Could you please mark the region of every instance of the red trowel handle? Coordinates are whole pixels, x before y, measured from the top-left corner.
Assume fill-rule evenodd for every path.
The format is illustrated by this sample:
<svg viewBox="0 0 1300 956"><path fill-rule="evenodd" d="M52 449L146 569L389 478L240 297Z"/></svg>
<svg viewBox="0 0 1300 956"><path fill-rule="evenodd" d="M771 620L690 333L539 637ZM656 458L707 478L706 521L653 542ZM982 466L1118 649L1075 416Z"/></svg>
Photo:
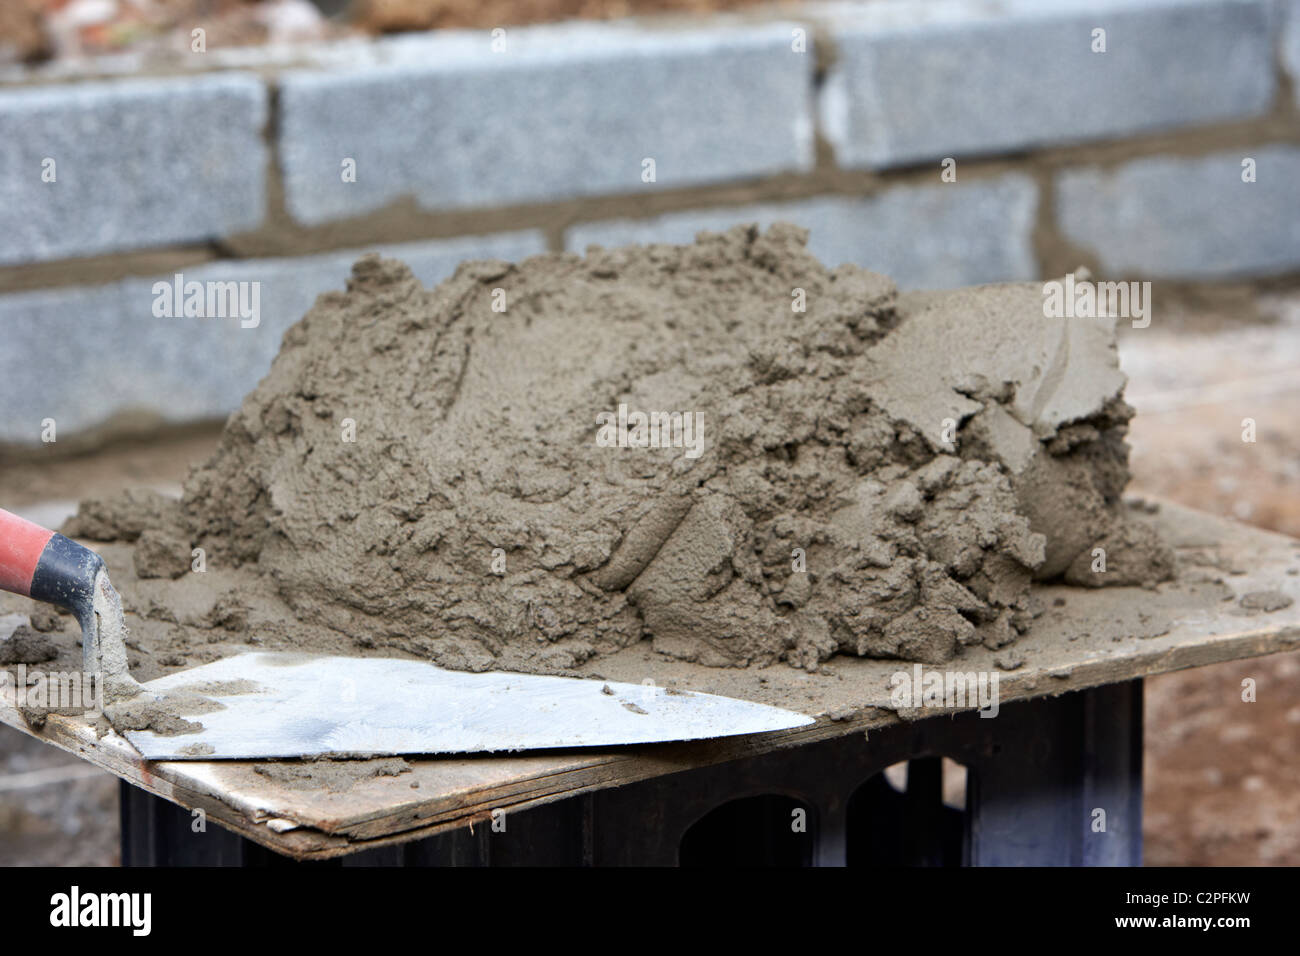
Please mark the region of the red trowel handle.
<svg viewBox="0 0 1300 956"><path fill-rule="evenodd" d="M94 552L60 534L48 530L0 508L0 589L69 608L81 619L92 612L95 579L103 564L102 559Z"/></svg>

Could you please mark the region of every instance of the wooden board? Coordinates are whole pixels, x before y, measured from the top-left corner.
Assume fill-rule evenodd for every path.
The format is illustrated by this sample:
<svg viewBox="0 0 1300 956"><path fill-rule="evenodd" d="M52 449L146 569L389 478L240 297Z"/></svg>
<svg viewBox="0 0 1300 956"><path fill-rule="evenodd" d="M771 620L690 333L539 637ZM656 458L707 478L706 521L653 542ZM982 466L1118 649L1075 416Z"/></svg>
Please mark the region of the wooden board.
<svg viewBox="0 0 1300 956"><path fill-rule="evenodd" d="M777 704L819 717L814 725L780 733L696 743L502 756L410 759L410 772L378 777L364 762L336 762L333 784L291 778L296 765L250 762L146 762L114 732L100 737L84 719L53 716L37 731L17 712L12 687L0 692L0 721L76 755L152 793L191 809L200 807L210 818L265 846L298 859L331 857L487 821L494 808L516 811L574 795L832 737L868 731L947 712L941 709L898 710L890 698L892 674L913 671L909 663L836 657L815 675L782 665L762 669L718 670L662 659L643 644L589 665L586 671L609 679L656 683ZM1166 503L1152 519L1179 551L1180 578L1156 589L1039 587L1035 594L1043 609L1030 632L1000 651L971 647L943 670L998 673L1000 704L1300 647L1300 540L1254 530ZM1264 614L1241 606L1244 594L1277 590L1293 598L1289 606Z"/></svg>

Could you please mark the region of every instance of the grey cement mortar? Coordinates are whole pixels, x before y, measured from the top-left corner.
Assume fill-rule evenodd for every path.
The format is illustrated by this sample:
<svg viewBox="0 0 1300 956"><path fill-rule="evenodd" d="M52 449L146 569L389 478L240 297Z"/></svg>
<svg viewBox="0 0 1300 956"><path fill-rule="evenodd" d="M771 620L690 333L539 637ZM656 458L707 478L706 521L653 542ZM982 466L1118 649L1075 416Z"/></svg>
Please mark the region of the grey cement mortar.
<svg viewBox="0 0 1300 956"><path fill-rule="evenodd" d="M170 579L171 558L137 547L121 586L138 648L199 663L233 640L323 652L415 655L455 668L565 672L645 640L666 656L716 667L788 663L811 670L836 653L943 663L973 644L1000 649L1033 625L1032 579L1151 585L1172 573L1171 555L1148 528L1127 521L1118 499L1127 477L1124 406L1111 322L1044 321L1039 287L1009 285L899 297L890 279L849 265L829 270L804 250L805 232L783 225L702 235L696 243L537 256L522 263L470 262L432 291L400 264L371 257L358 261L345 293L327 293L287 335L269 374L230 419L216 454L190 475L180 507L146 495L118 507L88 502L63 532L109 540L157 533L206 550L209 571ZM681 448L603 447L598 416L619 406L701 415L704 443L698 458ZM1123 572L1103 581L1079 567L1100 543ZM806 294L807 312L791 310L793 289Z"/></svg>

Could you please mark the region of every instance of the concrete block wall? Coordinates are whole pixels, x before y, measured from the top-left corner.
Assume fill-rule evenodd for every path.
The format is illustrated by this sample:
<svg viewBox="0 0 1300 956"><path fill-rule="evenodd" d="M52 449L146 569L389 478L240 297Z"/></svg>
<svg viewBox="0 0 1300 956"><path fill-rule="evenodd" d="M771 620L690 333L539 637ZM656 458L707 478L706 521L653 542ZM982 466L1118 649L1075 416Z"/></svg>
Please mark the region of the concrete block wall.
<svg viewBox="0 0 1300 956"><path fill-rule="evenodd" d="M472 258L498 258L513 262L546 250L545 238L537 229L514 233L388 245L297 257L225 261L182 269L183 282L258 282L257 324L236 317L154 317L155 282L175 283L174 275L124 279L114 283L35 290L0 296L0 328L5 336L0 351L2 412L0 437L20 444L28 430L52 416L59 430L75 433L104 423L106 409L149 412L164 422L177 424L214 418L232 411L268 369L285 331L309 309L319 293L343 289L353 262L367 250L402 259L422 282L431 286L450 276L461 261ZM78 383L78 391L65 402L52 402L53 383Z"/></svg>
<svg viewBox="0 0 1300 956"><path fill-rule="evenodd" d="M529 31L499 54L479 34L432 35L419 62L329 71L292 71L280 77L281 156L288 210L297 222L310 225L367 213L409 195L420 208L439 210L548 202L642 190L643 160L655 159L656 186L682 188L813 169L812 56L792 50L792 25L775 23L652 33L616 26L545 27ZM357 183L340 182L340 156L358 160Z"/></svg>
<svg viewBox="0 0 1300 956"><path fill-rule="evenodd" d="M1282 273L1296 268L1300 254L1300 146L1270 145L1244 152L1239 150L1188 157L1160 155L1137 159L1110 169L1086 165L1065 170L1056 183L1056 218L1063 236L1092 252L1106 273L1128 273L1190 279L1225 279L1254 274ZM1254 182L1242 180L1253 167Z"/></svg>
<svg viewBox="0 0 1300 956"><path fill-rule="evenodd" d="M262 135L267 118L267 89L255 76L215 74L191 79L136 80L0 90L0 265L109 253L152 245L206 240L260 225L265 213L268 148Z"/></svg>
<svg viewBox="0 0 1300 956"><path fill-rule="evenodd" d="M520 258L539 252L636 242L689 241L697 230L784 219L809 227L811 249L831 265L849 261L890 274L906 289L1037 278L1085 263L1108 278L1213 280L1300 274L1300 0L876 0L872 4L818 3L731 16L418 34L309 49L214 50L164 64L109 60L0 74L0 445L36 445L47 417L74 434L141 408L175 423L225 416L265 370L282 334L323 290L342 287L355 254L378 248L407 259L424 282L438 282L464 258ZM261 283L261 323L246 330L236 320L154 317L152 284L180 272L186 280ZM58 373L82 383L77 395L52 386Z"/></svg>
<svg viewBox="0 0 1300 956"><path fill-rule="evenodd" d="M998 280L1032 279L1038 272L1031 235L1036 221L1039 191L1034 179L1022 173L1011 172L957 184L900 185L869 196L823 196L780 203L756 204L675 212L640 220L619 219L577 225L565 232L566 249L580 253L593 244L607 247L648 242L689 243L699 231L721 231L738 224L756 222L765 227L776 221L795 222L810 230L809 249L825 263L859 262L891 276L901 286L912 288L952 287Z"/></svg>
<svg viewBox="0 0 1300 956"><path fill-rule="evenodd" d="M824 127L841 162L851 167L888 168L944 156L993 155L1044 145L1081 142L1262 115L1272 106L1275 90L1273 8L1269 0L1222 0L1191 3L1169 0L1008 0L995 4L939 1L918 10L894 4L875 4L830 18L838 56L821 100Z"/></svg>

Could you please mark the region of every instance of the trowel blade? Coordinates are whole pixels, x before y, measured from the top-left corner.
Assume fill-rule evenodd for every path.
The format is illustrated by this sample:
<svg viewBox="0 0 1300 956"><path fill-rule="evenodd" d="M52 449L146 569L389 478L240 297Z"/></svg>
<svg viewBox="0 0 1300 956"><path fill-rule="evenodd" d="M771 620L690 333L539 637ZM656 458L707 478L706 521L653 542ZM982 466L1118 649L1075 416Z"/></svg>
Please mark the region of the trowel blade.
<svg viewBox="0 0 1300 956"><path fill-rule="evenodd" d="M145 683L145 690L159 694L181 691L206 695L222 707L182 716L203 726L198 732L161 736L149 731L126 731L125 737L150 760L289 758L328 755L364 756L468 753L590 747L701 739L783 730L814 723L812 718L787 710L724 697L653 686L564 677L448 671L420 661L257 652L237 655Z"/></svg>

